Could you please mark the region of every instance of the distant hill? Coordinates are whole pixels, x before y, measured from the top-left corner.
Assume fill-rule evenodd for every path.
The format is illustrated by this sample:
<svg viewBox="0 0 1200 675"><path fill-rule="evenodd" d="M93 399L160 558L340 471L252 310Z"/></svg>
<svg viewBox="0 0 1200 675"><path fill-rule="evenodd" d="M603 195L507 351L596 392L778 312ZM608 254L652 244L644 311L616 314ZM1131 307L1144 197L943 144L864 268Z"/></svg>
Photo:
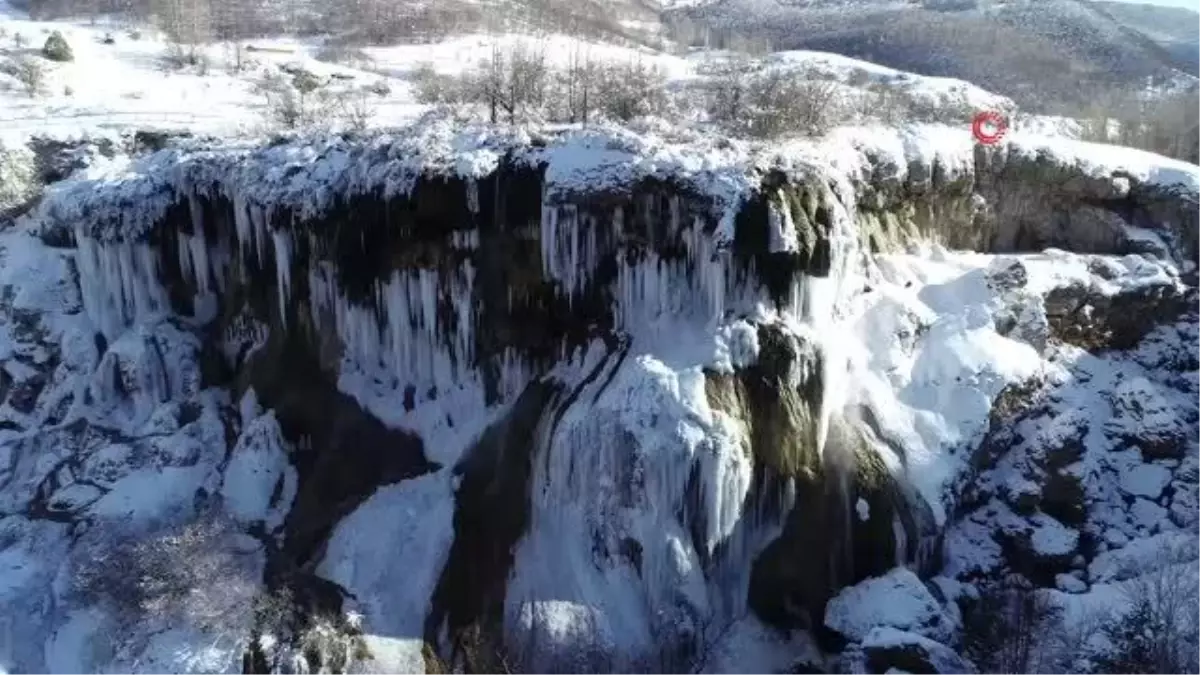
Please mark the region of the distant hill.
<svg viewBox="0 0 1200 675"><path fill-rule="evenodd" d="M1196 28L1196 15L1182 10L1151 9L1077 0L683 0L667 11L668 15L684 16L712 27L768 37L777 49L809 49L830 51L920 73L961 78L1013 97L1027 107L1047 109L1087 103L1101 90L1116 87L1143 86L1147 81L1178 82L1196 73L1194 52L1190 60L1183 56ZM1189 35L1183 27L1170 25L1179 10L1191 15Z"/></svg>
<svg viewBox="0 0 1200 675"><path fill-rule="evenodd" d="M1108 1L1092 3L1126 26L1138 31L1161 46L1176 59L1179 66L1194 75L1200 75L1200 14L1192 10L1144 4Z"/></svg>

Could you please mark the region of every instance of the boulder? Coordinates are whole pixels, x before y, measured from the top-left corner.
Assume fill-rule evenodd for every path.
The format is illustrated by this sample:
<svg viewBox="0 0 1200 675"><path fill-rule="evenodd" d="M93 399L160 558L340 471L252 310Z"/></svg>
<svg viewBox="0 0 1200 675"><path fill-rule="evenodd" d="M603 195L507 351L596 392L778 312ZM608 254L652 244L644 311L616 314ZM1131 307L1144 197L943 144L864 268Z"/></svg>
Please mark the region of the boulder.
<svg viewBox="0 0 1200 675"><path fill-rule="evenodd" d="M945 645L920 635L887 627L876 627L865 636L861 645L868 671L872 673L884 673L894 669L912 673L972 673L977 671L972 664Z"/></svg>

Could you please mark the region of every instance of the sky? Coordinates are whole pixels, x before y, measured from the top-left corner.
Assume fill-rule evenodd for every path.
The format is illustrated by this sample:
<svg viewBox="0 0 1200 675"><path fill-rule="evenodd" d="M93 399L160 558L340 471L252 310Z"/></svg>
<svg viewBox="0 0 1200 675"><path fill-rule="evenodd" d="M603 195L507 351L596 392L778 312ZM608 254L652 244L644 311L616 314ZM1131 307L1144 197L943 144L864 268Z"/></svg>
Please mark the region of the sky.
<svg viewBox="0 0 1200 675"><path fill-rule="evenodd" d="M1164 6L1185 8L1200 12L1200 0L1120 0L1126 2L1135 2L1145 4L1152 4Z"/></svg>

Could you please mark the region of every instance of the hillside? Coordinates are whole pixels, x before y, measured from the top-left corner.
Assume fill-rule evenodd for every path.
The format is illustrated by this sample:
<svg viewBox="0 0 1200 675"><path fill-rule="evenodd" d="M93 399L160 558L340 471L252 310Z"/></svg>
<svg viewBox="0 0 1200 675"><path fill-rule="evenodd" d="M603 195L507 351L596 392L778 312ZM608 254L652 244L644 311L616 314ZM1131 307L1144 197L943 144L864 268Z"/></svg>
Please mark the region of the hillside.
<svg viewBox="0 0 1200 675"><path fill-rule="evenodd" d="M764 2L760 0L718 0L680 6L671 12L702 21L710 26L769 36L776 48L832 51L920 73L963 78L1005 94L1026 105L1078 105L1094 97L1097 91L1124 86L1143 86L1147 77L1172 82L1180 78L1176 56L1133 26L1091 4L1076 0L1021 0L997 3L991 0L903 2L876 0L849 3L827 0L791 3Z"/></svg>
<svg viewBox="0 0 1200 675"><path fill-rule="evenodd" d="M1196 12L1192 10L1137 3L1106 1L1095 1L1095 5L1121 23L1139 32L1162 47L1175 58L1180 68L1193 75L1200 75L1200 23Z"/></svg>
<svg viewBox="0 0 1200 675"><path fill-rule="evenodd" d="M57 138L116 137L143 129L169 130L199 135L261 135L281 131L269 82L302 71L314 75L331 102L319 108L325 113L306 126L328 129L392 126L409 123L439 106L421 100L415 74L424 68L447 78L474 69L492 53L522 51L537 55L549 69L562 70L578 59L621 67L654 68L669 99L662 114L675 116L677 123L704 113L706 92L733 55L723 51L692 52L666 51L639 44L549 31L535 34L513 32L463 33L421 41L358 47L330 46L328 36L258 38L196 46L198 65L178 64L173 43L155 28L114 19L34 20L21 12L0 6L0 28L8 38L0 43L0 86L7 92L0 99L0 140L22 145L31 135ZM974 111L982 109L1012 110L1012 101L963 80L922 76L834 54L793 50L767 55L746 64L751 71L789 73L833 88L829 123L860 124L875 122L882 94L892 95L923 115L967 124ZM38 46L53 30L62 33L74 52L74 61L59 64L40 57ZM14 66L28 60L40 65L36 91L30 92ZM1078 125L1052 123L1041 128L1076 134ZM22 35L23 48L10 46Z"/></svg>

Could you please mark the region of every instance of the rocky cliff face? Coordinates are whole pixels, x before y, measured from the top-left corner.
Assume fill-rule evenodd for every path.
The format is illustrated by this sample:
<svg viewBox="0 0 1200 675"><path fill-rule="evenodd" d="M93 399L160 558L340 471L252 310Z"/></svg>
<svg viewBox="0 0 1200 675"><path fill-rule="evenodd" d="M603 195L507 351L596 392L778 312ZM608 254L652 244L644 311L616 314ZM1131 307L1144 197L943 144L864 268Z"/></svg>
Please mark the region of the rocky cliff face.
<svg viewBox="0 0 1200 675"><path fill-rule="evenodd" d="M51 194L28 227L70 250L47 250L26 232L9 242L8 256L54 267L53 283L11 278L10 331L16 337L5 409L14 411L2 485L9 539L29 558L64 557L72 562L29 575L12 595L40 613L11 625L47 649L17 648L10 659L26 670L95 664L138 663L205 669L230 667L233 653L253 669L349 667L575 670L677 670L715 663L714 651L748 614L783 631L807 630L826 654L866 639L826 620L828 602L842 589L905 566L929 576L940 568L947 518L986 498L954 484L967 468L926 474L938 431L916 425L906 438L881 390L916 410L938 406L907 399L898 380L877 391L866 385L878 356L852 325L861 315L912 351L924 329L870 303L884 254L929 241L985 252L1022 252L1057 246L1083 252L1195 259L1195 189L1134 168L1091 167L1016 145L978 151L959 142L929 151L918 136L843 139L820 153L661 144L618 134L475 138L434 128L405 138L345 139L253 149L193 147L154 154L123 175L70 182ZM77 579L103 577L105 566L83 560L90 545L114 561L137 540L172 553L199 539L241 561L235 618L219 628L185 602L165 602L150 589L133 609ZM987 309L995 339L1023 345L1071 342L1080 305L1034 289ZM977 442L992 398L1021 373L1004 373L969 390L984 406L945 446ZM1180 296L1184 282L1166 273L1135 287ZM204 635L225 641L181 665L179 649ZM123 636L107 654L88 646L107 630ZM179 581L202 589L233 586L213 578ZM954 643L954 620L930 639Z"/></svg>

